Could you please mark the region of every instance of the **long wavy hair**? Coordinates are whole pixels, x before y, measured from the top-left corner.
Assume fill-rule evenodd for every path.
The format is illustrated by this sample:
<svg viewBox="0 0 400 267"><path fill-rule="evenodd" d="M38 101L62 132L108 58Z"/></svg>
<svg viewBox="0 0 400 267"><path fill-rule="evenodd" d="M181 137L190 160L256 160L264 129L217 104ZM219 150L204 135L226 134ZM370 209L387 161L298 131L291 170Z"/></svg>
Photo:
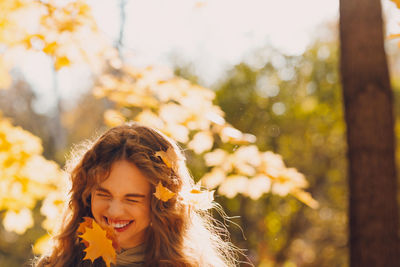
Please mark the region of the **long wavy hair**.
<svg viewBox="0 0 400 267"><path fill-rule="evenodd" d="M146 229L145 248L145 266L157 266L192 267L207 266L224 267L237 266L236 255L237 250L229 241L229 234L224 225L212 218L209 211L203 211L194 209L175 197L166 202L162 202L153 195L156 186L160 181L166 187L177 194L182 190L193 185L193 180L189 173L185 163L185 159L177 144L157 130L135 123L111 128L97 139L82 156L70 173L72 185L67 210L58 234L54 239L54 245L49 255L44 255L36 262L35 266L55 266L59 267L72 266L104 266L103 260L96 260L93 264L88 261L81 261L84 256L83 247L77 236L77 228L86 216L94 218L91 212L91 193L94 188L108 177L112 164L119 160L125 160L136 165L147 178L151 186L150 214L152 225ZM166 151L172 147L176 155L176 160L175 164L178 168L174 170L166 165L155 153L159 151Z"/></svg>

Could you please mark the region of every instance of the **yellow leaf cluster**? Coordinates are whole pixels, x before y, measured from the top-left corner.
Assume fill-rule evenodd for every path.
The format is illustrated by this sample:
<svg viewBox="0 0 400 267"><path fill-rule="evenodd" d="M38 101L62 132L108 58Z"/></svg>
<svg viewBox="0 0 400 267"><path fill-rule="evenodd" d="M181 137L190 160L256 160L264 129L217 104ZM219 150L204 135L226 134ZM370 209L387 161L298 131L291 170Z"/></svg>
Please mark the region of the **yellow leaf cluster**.
<svg viewBox="0 0 400 267"><path fill-rule="evenodd" d="M290 194L296 197L301 201L311 207L315 208L319 205L308 193L303 190L309 185L303 174L299 173L296 169L286 167L280 155L270 152L260 152L256 146L252 145L250 146L242 146L233 153L230 154L224 150L218 149L205 154L205 161L208 166L213 167L210 172L203 176L201 180L202 184L210 189L218 187L218 193L231 198L235 197L239 193L247 196L253 199L257 199L266 193L271 193L283 196Z"/></svg>
<svg viewBox="0 0 400 267"><path fill-rule="evenodd" d="M89 63L91 57L98 52L97 45L90 47L90 37L99 40L96 25L90 13L89 5L81 0L67 2L51 1L47 3L41 2L41 7L43 10L42 15L39 19L39 29L38 33L27 37L26 42L30 48L29 43L33 43L35 39L43 43L39 47L42 51L50 56L54 59L54 68L58 70L69 65L73 62L81 60L83 58Z"/></svg>
<svg viewBox="0 0 400 267"><path fill-rule="evenodd" d="M127 66L120 62L117 69L110 66L111 72L100 77L94 93L99 97L106 97L116 103L116 109L105 113L105 119L111 127L115 125L108 114L118 114L118 121L124 121L120 116L125 116L127 120L131 119L159 129L179 142L183 143L197 154L205 153L204 157L207 165L214 168L202 178L202 183L208 188L213 189L218 187L218 193L230 197L235 197L238 193L243 194L253 199L257 199L267 192L283 196L292 194L309 206L316 207L316 201L306 195L305 189L308 185L305 177L293 168L287 168L280 156L271 152L260 152L256 146L248 144L255 142L255 136L241 132L225 121L224 114L220 108L212 103L216 94L209 89L201 87L181 78L174 76L171 71L152 67L144 69L137 69ZM232 153L219 149L211 151L214 146L216 136L224 143L236 144L239 148ZM160 156L169 167L174 161L166 153L158 152ZM130 113L125 111L138 108L139 111Z"/></svg>
<svg viewBox="0 0 400 267"><path fill-rule="evenodd" d="M90 12L90 7L84 0L64 1L8 0L2 0L0 3L0 43L5 44L9 51L22 45L29 50L43 51L53 59L54 67L57 70L70 65L76 62L84 62L94 66L98 66L99 60L105 49L105 40L98 31L94 20Z"/></svg>
<svg viewBox="0 0 400 267"><path fill-rule="evenodd" d="M33 226L33 219L32 214L30 209L26 208L24 208L17 212L11 210L6 212L3 222L4 228L8 231L12 231L18 234L22 234L27 230L25 229L29 228Z"/></svg>
<svg viewBox="0 0 400 267"><path fill-rule="evenodd" d="M14 45L22 40L27 31L27 27L26 22L24 23L22 19L23 18L27 19L27 15L32 8L36 6L35 1L23 0L2 0L0 3L0 43L8 45Z"/></svg>
<svg viewBox="0 0 400 267"><path fill-rule="evenodd" d="M224 114L220 108L212 103L216 94L211 90L194 84L184 79L174 76L170 70L152 67L144 69L136 69L121 63L117 69L113 69L111 74L103 74L99 79L94 92L96 96L108 98L117 104L117 108L141 108L139 114L125 115L129 118L160 129L165 133L182 143L189 143L189 147L197 153L202 153L211 149L216 135L220 136L224 142L243 144L254 142L256 138L249 134L244 134L227 123L223 118ZM191 132L195 133L194 137L190 138Z"/></svg>
<svg viewBox="0 0 400 267"><path fill-rule="evenodd" d="M97 97L106 97L115 103L117 107L104 113L107 125L116 126L127 120L134 120L159 129L198 154L204 154L207 165L211 167L211 171L202 178L203 184L211 188L218 188L218 193L231 197L240 193L256 199L268 192L282 196L292 194L311 206L312 201L303 190L308 186L304 176L295 170L286 167L279 155L269 152L259 152L256 146L248 145L255 142L255 136L240 131L225 121L223 111L213 103L216 94L211 90L194 84L180 77L176 77L170 69L151 67L140 69L129 66L120 59L117 51L100 38L93 19L90 14L90 8L83 0L69 1L44 1L22 0L17 1L5 0L1 5L6 12L0 13L0 40L6 40L9 46L20 42L30 49L40 50L53 58L55 70L58 70L75 62L79 57L95 66L107 66L100 74L93 92ZM34 14L30 20L39 24L39 30L32 32L19 20L26 10L30 10L29 14ZM231 153L220 150L211 151L218 141L239 145L239 149ZM52 208L51 201L62 198L60 194L48 200L44 211L47 215ZM13 184L14 192L25 192L25 183ZM174 168L173 161L160 154L166 164ZM108 65L98 64L100 57ZM0 65L0 82L8 79L2 78ZM10 28L15 36L10 37ZM52 223L45 223L47 228Z"/></svg>
<svg viewBox="0 0 400 267"><path fill-rule="evenodd" d="M27 34L28 28L29 26L27 22L29 13L35 5L34 1L24 0L2 0L0 3L0 44L8 46L16 46L24 42L24 39ZM6 88L10 86L11 80L8 70L10 66L7 68L2 55L0 58L0 89Z"/></svg>
<svg viewBox="0 0 400 267"><path fill-rule="evenodd" d="M97 66L105 47L103 37L98 33L93 19L90 14L90 9L85 0L66 1L2 0L0 4L0 43L6 47L5 55L12 54L13 49L21 50L21 46L31 50L41 51L53 58L54 68L58 70L83 59L87 63ZM47 160L41 156L42 150L40 139L18 127L12 126L10 122L0 117L0 211L6 210L2 223L8 231L14 231L21 234L33 224L31 210L39 200L43 200L40 211L46 217L41 226L50 233L54 231L64 207L64 203L68 186L66 178L56 163ZM2 56L0 60L0 88L7 88L12 82L7 70L13 66L7 66ZM35 253L40 253L44 251L49 235L44 235L35 246Z"/></svg>
<svg viewBox="0 0 400 267"><path fill-rule="evenodd" d="M6 119L0 117L0 210L6 210L6 214L3 221L5 228L10 231L14 231L20 234L33 225L31 210L35 205L38 200L45 199L43 209L47 206L47 199L56 195L60 187L63 183L63 175L57 164L51 161L46 160L41 156L42 150L40 139L19 127L15 127ZM50 212L45 212L46 220L51 220ZM59 214L58 210L53 212L53 218L55 218L55 212Z"/></svg>

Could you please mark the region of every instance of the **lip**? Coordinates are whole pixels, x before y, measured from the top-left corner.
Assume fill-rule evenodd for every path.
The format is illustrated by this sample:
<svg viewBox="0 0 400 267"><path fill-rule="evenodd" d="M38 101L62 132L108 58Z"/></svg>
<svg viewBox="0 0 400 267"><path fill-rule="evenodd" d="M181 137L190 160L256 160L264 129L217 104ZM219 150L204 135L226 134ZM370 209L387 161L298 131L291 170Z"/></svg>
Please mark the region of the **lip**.
<svg viewBox="0 0 400 267"><path fill-rule="evenodd" d="M117 232L123 232L127 230L134 222L134 220L121 220L109 219L108 217L104 216L103 218L108 226L111 226L111 224L115 224L120 223L118 224L123 224L127 223L127 225L123 227L118 228L114 227L111 227Z"/></svg>
<svg viewBox="0 0 400 267"><path fill-rule="evenodd" d="M134 221L132 221L125 226L121 228L115 228L114 226L114 230L118 232L122 232L127 230L132 224Z"/></svg>

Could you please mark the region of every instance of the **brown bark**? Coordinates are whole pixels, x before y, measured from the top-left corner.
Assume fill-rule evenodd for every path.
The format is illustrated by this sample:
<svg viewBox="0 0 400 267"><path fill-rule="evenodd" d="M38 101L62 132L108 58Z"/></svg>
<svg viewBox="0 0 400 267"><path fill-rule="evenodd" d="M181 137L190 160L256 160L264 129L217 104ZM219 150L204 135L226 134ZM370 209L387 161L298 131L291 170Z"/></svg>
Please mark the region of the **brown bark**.
<svg viewBox="0 0 400 267"><path fill-rule="evenodd" d="M397 183L396 179L393 104L393 100L383 40L383 33L381 7L380 0L340 0L341 69L347 133L349 168L349 184L350 196L349 200L350 260L351 266L400 266L400 255L398 229L398 213L396 195Z"/></svg>

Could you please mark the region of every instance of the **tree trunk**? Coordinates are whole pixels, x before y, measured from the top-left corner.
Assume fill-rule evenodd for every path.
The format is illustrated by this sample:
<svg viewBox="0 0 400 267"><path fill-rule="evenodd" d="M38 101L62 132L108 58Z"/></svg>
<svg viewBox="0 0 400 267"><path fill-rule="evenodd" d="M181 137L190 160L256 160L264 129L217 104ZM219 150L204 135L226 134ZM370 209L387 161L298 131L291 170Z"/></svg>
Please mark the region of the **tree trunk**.
<svg viewBox="0 0 400 267"><path fill-rule="evenodd" d="M350 250L350 262L352 267L359 266L400 266L400 246L398 232L399 222L396 195L397 188L395 158L393 100L383 40L383 33L381 7L380 0L340 0L341 69L347 134L349 166L349 184L350 196L349 200Z"/></svg>

